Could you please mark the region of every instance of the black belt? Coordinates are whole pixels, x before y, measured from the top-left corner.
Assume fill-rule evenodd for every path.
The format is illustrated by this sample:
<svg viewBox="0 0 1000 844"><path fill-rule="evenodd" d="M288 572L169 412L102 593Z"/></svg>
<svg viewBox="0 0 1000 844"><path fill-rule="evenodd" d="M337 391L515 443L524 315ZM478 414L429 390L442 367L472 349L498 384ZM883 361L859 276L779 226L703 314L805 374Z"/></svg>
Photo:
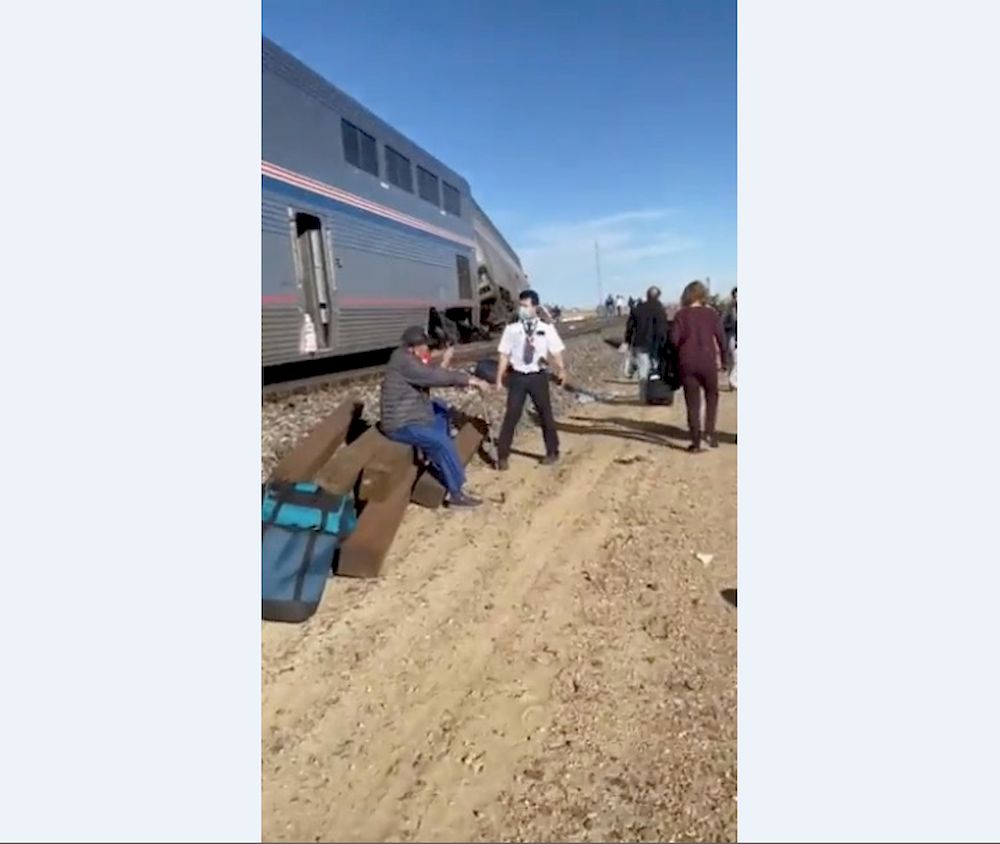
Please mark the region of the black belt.
<svg viewBox="0 0 1000 844"><path fill-rule="evenodd" d="M513 372L514 374L526 376L535 375L545 374L546 370L541 370L526 372L514 369Z"/></svg>

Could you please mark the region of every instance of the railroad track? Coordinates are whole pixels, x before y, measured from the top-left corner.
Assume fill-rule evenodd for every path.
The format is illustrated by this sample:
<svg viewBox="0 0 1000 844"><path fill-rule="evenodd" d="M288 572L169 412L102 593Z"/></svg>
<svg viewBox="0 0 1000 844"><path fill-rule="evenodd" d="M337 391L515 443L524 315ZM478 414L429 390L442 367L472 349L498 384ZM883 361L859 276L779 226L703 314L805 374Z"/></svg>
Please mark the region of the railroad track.
<svg viewBox="0 0 1000 844"><path fill-rule="evenodd" d="M353 382L377 376L384 372L386 363L324 373L313 376L267 384L262 389L262 396L269 399L312 390L322 386L329 386ZM575 321L558 323L559 334L564 340L598 332L604 329L619 326L625 322L621 319L590 318ZM456 347L452 361L456 365L472 363L495 353L497 339L467 344ZM434 359L438 359L442 353L438 351L433 354Z"/></svg>

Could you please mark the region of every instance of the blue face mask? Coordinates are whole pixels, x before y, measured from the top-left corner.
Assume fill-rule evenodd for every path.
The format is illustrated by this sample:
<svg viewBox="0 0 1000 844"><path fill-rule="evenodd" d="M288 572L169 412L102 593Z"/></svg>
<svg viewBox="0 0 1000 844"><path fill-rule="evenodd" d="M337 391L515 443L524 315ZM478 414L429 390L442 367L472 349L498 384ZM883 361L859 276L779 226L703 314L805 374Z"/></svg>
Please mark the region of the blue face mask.
<svg viewBox="0 0 1000 844"><path fill-rule="evenodd" d="M534 318L535 314L533 308L529 307L521 306L519 309L519 316L521 320L525 321L529 321Z"/></svg>

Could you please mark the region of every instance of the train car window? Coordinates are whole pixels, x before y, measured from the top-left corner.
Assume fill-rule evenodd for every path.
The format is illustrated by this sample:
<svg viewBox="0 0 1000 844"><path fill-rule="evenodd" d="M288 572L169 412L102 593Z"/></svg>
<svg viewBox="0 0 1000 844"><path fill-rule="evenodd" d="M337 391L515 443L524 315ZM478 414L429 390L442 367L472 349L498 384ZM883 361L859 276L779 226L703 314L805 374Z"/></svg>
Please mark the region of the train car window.
<svg viewBox="0 0 1000 844"><path fill-rule="evenodd" d="M376 143L374 138L362 132L361 135L361 153L362 163L361 168L366 171L377 177L379 176L379 169L376 148Z"/></svg>
<svg viewBox="0 0 1000 844"><path fill-rule="evenodd" d="M425 200L432 203L436 206L440 206L438 177L418 165L417 167L418 177L418 188L420 197Z"/></svg>
<svg viewBox="0 0 1000 844"><path fill-rule="evenodd" d="M342 134L345 158L347 162L377 177L379 173L375 138L342 118Z"/></svg>
<svg viewBox="0 0 1000 844"><path fill-rule="evenodd" d="M414 193L412 170L410 160L390 147L385 145L386 172L388 181L392 184L410 193Z"/></svg>
<svg viewBox="0 0 1000 844"><path fill-rule="evenodd" d="M461 202L459 190L446 182L442 181L443 208L448 213L458 217L461 217Z"/></svg>

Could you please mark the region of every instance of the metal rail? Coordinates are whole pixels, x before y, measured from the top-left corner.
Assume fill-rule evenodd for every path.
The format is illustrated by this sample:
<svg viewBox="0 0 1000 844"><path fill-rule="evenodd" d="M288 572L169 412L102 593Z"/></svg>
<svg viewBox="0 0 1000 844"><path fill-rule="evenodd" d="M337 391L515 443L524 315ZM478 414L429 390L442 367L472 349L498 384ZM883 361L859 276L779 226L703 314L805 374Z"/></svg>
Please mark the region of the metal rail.
<svg viewBox="0 0 1000 844"><path fill-rule="evenodd" d="M386 368L385 364L322 374L306 378L286 381L267 385L262 388L262 396L271 399L309 391L318 387L339 385L367 379L380 375ZM622 322L622 320L600 317L558 323L559 334L565 339L581 336L598 332ZM464 364L471 363L495 353L496 341L492 340L456 346L452 360L456 364ZM435 352L433 357L438 360L442 352Z"/></svg>

